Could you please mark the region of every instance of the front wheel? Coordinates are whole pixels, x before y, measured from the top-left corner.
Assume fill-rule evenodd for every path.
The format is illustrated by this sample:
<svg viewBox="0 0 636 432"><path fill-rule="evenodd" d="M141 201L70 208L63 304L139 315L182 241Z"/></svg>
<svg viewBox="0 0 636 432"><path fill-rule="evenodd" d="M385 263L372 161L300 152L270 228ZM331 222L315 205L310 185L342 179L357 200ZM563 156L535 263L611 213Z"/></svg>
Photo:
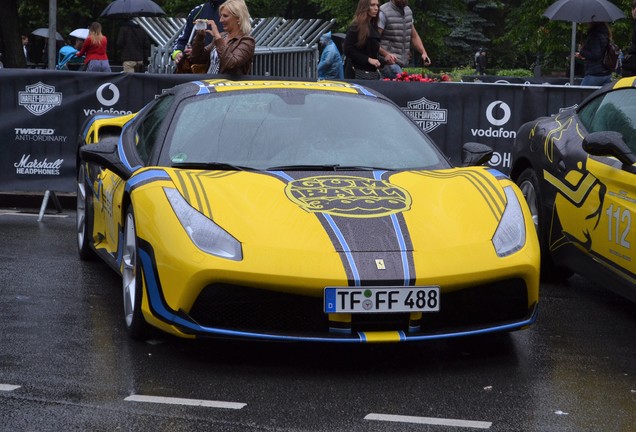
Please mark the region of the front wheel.
<svg viewBox="0 0 636 432"><path fill-rule="evenodd" d="M124 315L126 327L130 336L135 339L141 339L147 336L149 332L149 327L144 318L141 310L143 291L142 285L141 268L138 255L134 212L131 205L126 212L124 227L122 263L122 282Z"/></svg>
<svg viewBox="0 0 636 432"><path fill-rule="evenodd" d="M87 190L86 177L86 169L84 164L80 164L78 170L77 185L76 208L76 227L78 251L81 260L91 260L97 256L90 245L90 239L92 235L92 229L91 196Z"/></svg>
<svg viewBox="0 0 636 432"><path fill-rule="evenodd" d="M540 219L540 210L542 203L539 194L539 183L535 172L531 169L525 169L518 178L517 183L528 205L531 215L533 223L538 234L541 232Z"/></svg>
<svg viewBox="0 0 636 432"><path fill-rule="evenodd" d="M533 169L529 168L523 171L517 180L517 183L524 196L529 208L534 225L537 232L541 248L541 278L545 280L564 280L568 278L572 275L571 271L562 267L558 266L553 262L549 246L549 227L547 217L543 205L542 194L538 177L536 173Z"/></svg>

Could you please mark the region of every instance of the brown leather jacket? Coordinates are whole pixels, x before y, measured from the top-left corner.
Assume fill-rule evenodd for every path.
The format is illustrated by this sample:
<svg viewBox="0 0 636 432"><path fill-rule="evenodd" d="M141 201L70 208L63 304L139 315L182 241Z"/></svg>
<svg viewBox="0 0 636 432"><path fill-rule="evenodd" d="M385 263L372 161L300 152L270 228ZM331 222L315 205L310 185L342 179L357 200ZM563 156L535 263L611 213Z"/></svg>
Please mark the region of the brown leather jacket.
<svg viewBox="0 0 636 432"><path fill-rule="evenodd" d="M215 39L210 45L204 46L204 31L197 31L192 42L192 47L191 58L193 73L206 73L209 66L211 50L215 47L219 56L220 68L219 73L236 75L241 74L248 74L251 69L256 43L254 38L248 35L228 40L224 38Z"/></svg>

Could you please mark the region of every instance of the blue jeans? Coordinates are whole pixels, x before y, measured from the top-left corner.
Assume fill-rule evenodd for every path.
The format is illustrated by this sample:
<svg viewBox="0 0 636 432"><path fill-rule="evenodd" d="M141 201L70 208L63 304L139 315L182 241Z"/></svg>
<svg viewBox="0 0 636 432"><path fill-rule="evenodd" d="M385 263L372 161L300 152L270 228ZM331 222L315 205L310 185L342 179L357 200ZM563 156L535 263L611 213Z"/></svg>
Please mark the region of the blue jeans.
<svg viewBox="0 0 636 432"><path fill-rule="evenodd" d="M601 86L611 82L612 74L608 75L604 75L600 76L592 75L586 75L583 79L580 85L583 86Z"/></svg>
<svg viewBox="0 0 636 432"><path fill-rule="evenodd" d="M89 72L111 72L111 69L109 65L109 61L107 60L92 60L88 63L86 71Z"/></svg>
<svg viewBox="0 0 636 432"><path fill-rule="evenodd" d="M402 73L402 69L397 63L389 65L386 65L380 69L380 71L382 78L387 78L392 79L396 78L398 74Z"/></svg>

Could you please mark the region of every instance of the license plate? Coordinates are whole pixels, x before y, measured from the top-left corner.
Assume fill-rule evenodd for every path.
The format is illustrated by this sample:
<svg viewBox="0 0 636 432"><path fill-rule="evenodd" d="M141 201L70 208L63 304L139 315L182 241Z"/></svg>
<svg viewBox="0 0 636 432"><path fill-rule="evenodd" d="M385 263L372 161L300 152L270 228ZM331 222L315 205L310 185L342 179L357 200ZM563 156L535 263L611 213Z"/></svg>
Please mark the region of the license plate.
<svg viewBox="0 0 636 432"><path fill-rule="evenodd" d="M324 309L326 313L377 313L400 312L435 312L440 310L440 288L436 286L426 286L424 287L326 287L324 293Z"/></svg>

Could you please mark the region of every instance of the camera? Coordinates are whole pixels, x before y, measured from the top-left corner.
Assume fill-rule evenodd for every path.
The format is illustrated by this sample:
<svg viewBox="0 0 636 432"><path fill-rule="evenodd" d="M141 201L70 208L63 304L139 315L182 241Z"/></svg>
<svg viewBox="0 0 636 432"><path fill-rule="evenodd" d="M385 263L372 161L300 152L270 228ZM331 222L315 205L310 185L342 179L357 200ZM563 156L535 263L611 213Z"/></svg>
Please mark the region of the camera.
<svg viewBox="0 0 636 432"><path fill-rule="evenodd" d="M195 21L195 29L198 30L206 30L207 26L207 20L202 20L200 19Z"/></svg>

